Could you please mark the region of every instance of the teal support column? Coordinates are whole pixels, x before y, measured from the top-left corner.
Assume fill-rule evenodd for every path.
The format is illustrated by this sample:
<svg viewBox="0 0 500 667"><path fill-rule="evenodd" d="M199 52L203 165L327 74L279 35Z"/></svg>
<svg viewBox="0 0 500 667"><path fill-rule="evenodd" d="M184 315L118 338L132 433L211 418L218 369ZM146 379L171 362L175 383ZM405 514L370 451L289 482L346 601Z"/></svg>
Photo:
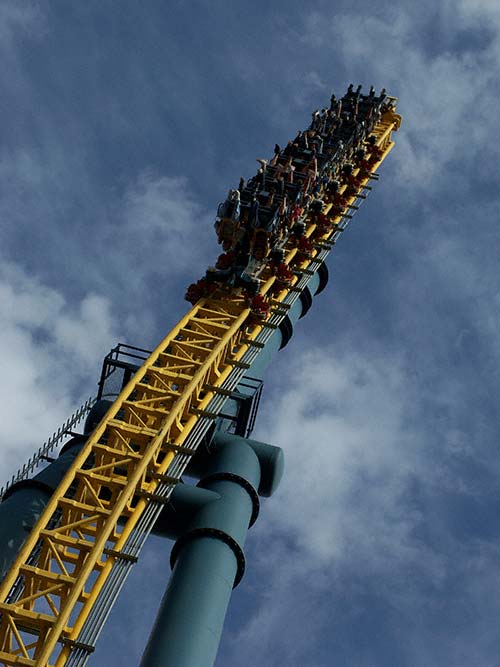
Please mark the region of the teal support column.
<svg viewBox="0 0 500 667"><path fill-rule="evenodd" d="M141 667L211 667L214 663L232 590L242 578L245 566L243 548L249 526L256 520L259 508L258 490L264 477L268 492L281 475L282 469L275 475L267 471L263 476L261 468L273 465L272 461L281 461L279 448L268 446L271 451L267 457L264 453L265 443L256 443L261 446L260 456L244 438L226 435L224 441L216 444L210 456L203 457L198 464L204 473L197 488L181 484L174 492L169 514L177 517L176 525L166 516L166 524L171 537L178 537L171 554L172 574L165 594L162 600L155 624L141 662Z"/></svg>

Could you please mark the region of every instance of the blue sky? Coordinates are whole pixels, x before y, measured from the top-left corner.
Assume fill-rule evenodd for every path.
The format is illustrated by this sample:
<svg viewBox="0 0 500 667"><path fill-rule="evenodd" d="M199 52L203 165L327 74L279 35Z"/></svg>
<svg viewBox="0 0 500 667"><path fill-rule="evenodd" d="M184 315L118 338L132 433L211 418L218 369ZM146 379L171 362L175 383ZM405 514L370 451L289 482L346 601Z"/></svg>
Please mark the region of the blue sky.
<svg viewBox="0 0 500 667"><path fill-rule="evenodd" d="M285 448L288 472L277 495L266 502L247 542L248 573L233 597L217 665L299 665L360 667L497 666L500 647L496 620L500 613L499 481L499 285L498 110L500 50L500 8L493 0L422 2L242 2L33 2L4 0L0 6L0 120L0 340L3 348L0 429L2 481L95 389L102 357L118 340L150 348L188 308L182 297L186 284L199 277L218 252L212 225L217 205L228 189L256 171L255 158L270 155L275 142L282 144L309 122L310 113L352 82L382 88L399 97L404 123L377 186L329 259L331 281L270 369L255 436ZM141 655L168 570L168 547L153 539L125 588L90 664L133 667Z"/></svg>

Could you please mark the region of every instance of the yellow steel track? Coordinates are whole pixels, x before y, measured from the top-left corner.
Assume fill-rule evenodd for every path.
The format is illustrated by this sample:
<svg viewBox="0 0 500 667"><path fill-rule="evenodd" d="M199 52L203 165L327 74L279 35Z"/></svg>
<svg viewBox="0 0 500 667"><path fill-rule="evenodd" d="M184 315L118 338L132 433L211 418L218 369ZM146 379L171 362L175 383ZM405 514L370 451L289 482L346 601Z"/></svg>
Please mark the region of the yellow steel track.
<svg viewBox="0 0 500 667"><path fill-rule="evenodd" d="M173 485L179 480L171 471L176 458L194 453L185 444L201 418L214 418L209 409L214 397L228 395L224 385L235 369L247 367L242 361L266 327L273 328L272 313L286 314L287 298L300 283L298 275L290 289L284 289L274 300L269 321L257 325L248 323L249 310L243 296L234 291L218 290L212 298L200 300L162 341L120 394L77 457L34 528L0 588L0 664L30 667L62 667L78 644L80 633L115 564L128 556L124 546L149 504L155 501L160 483ZM392 148L391 132L399 127L400 117L391 111L383 116L374 133L383 152L377 167ZM311 257L294 267L304 274L327 253L335 234L329 232L317 243ZM264 273L263 293L268 292L274 281L273 275ZM292 261L297 250L289 246L286 261ZM311 235L315 226L309 222L306 234Z"/></svg>

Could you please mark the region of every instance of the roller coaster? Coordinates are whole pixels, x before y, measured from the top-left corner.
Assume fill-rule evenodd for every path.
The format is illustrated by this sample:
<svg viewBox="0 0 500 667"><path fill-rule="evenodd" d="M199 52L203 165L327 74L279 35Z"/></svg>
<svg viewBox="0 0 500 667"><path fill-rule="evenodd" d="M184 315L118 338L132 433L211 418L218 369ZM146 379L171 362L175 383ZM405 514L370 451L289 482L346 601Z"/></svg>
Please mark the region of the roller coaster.
<svg viewBox="0 0 500 667"><path fill-rule="evenodd" d="M0 664L30 667L85 666L127 575L136 563L146 539L178 492L191 493L183 477L199 466L200 450L207 459L213 438L237 449L247 437L247 432L229 434L228 404L235 400L245 380L267 352L283 347L291 336L292 320L305 313L315 292L320 291L327 279L325 260L378 178L377 170L394 145L391 134L401 126L395 98L371 89L366 95L351 85L341 99L332 95L329 106L314 112L310 125L283 148L276 146L271 159L259 159L258 173L246 183L243 178L218 207L214 228L223 252L200 279L187 287L186 296L192 307L151 353L135 354L139 361L128 366L119 393L112 402L100 391L97 401L89 400L50 442L51 449L87 414L83 435L73 433L50 470L30 478L37 465L48 460L48 446L40 449L2 491L0 517L16 517L28 504L32 523L29 531L4 523L0 559L4 571L0 591ZM232 560L231 587L244 573L243 537L258 512L258 495L271 495L262 478L222 464L203 469L196 492L228 498L236 490L245 496L244 529L225 526L222 518L209 526L186 510L191 529L164 529L177 540L170 561L179 570L181 558L197 540L220 543ZM211 665L217 648L204 658L162 660L145 657L144 665ZM221 516L227 517L231 512L229 499ZM262 448L251 444L260 462ZM187 598L194 608L198 601Z"/></svg>

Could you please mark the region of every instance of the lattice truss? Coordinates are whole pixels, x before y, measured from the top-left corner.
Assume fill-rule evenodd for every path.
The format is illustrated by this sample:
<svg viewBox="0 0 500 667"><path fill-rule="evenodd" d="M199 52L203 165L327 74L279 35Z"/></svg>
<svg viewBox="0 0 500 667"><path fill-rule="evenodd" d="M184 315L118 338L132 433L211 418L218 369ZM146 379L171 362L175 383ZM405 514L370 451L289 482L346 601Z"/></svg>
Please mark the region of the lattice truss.
<svg viewBox="0 0 500 667"><path fill-rule="evenodd" d="M86 443L50 501L0 588L0 664L40 667L84 664L122 582L118 573L132 564L155 519L150 508L161 509L161 502L174 488L201 438L234 387L326 256L351 216L346 209L355 210L369 183L369 178L364 178L358 193L350 197L343 213L332 220L334 230L315 240L313 251L302 261L294 263L295 275L292 284L271 298L271 310L266 320L255 321L240 290L220 289L209 298L199 301L157 347L124 389ZM391 132L399 127L400 118L393 109L385 113L374 129L380 156L374 172L392 148ZM269 294L276 277L263 271L261 293ZM298 249L289 245L285 260L291 264ZM306 236L312 235L316 226L308 217Z"/></svg>

